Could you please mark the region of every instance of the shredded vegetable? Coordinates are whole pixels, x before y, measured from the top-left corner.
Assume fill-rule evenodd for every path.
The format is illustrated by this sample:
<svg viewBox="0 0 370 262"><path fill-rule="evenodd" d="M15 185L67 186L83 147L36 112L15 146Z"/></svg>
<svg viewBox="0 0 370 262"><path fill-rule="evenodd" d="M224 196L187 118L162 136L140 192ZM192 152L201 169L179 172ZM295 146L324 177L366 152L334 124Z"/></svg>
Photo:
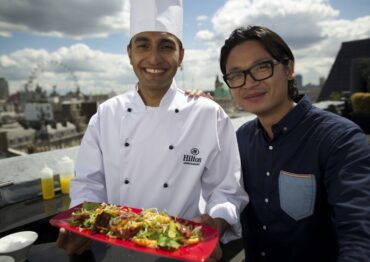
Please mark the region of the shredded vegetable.
<svg viewBox="0 0 370 262"><path fill-rule="evenodd" d="M176 250L182 246L192 245L198 243L201 237L201 226L194 226L191 224L187 224L169 216L166 212L160 212L155 209L147 209L138 214L133 212L130 208L123 208L115 205L103 203L89 203L87 202L83 204L82 208L77 210L72 213L72 217L71 226L77 226L82 230L90 230L94 233L99 233L104 234L111 238L123 239L132 241L138 245L153 248L159 248L169 250Z"/></svg>

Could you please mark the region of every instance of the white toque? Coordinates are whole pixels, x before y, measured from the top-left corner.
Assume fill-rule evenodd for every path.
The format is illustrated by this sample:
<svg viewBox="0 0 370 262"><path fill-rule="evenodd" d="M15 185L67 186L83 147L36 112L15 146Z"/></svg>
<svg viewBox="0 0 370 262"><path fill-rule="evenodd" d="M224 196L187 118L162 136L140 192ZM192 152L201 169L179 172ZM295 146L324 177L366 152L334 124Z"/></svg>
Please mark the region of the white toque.
<svg viewBox="0 0 370 262"><path fill-rule="evenodd" d="M143 32L149 31L168 32L174 35L182 42L183 22L183 5L182 0L130 0L130 37L132 37L138 33Z"/></svg>

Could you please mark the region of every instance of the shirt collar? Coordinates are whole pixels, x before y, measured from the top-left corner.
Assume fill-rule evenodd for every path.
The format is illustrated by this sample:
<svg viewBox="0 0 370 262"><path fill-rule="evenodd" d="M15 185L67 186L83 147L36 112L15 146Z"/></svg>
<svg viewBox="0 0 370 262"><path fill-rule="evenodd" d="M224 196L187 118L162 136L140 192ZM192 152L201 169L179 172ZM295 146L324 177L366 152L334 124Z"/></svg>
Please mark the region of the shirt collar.
<svg viewBox="0 0 370 262"><path fill-rule="evenodd" d="M274 132L274 137L277 137L282 134L286 134L294 128L303 118L303 117L312 106L312 104L308 97L305 95L298 97L297 105L289 112L276 124L272 126L273 134Z"/></svg>
<svg viewBox="0 0 370 262"><path fill-rule="evenodd" d="M290 111L277 123L272 126L272 130L274 135L274 140L278 137L283 134L286 134L292 130L303 118L303 117L312 106L312 104L308 97L305 95L303 95L299 97L297 101L297 105ZM265 132L260 122L258 120L258 127L264 134Z"/></svg>

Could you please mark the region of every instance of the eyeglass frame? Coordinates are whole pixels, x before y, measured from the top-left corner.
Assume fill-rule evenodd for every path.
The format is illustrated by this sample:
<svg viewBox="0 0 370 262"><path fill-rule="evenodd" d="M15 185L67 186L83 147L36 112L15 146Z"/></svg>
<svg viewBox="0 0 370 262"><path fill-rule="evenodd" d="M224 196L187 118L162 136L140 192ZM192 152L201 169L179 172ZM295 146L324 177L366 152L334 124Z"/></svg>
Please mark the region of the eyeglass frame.
<svg viewBox="0 0 370 262"><path fill-rule="evenodd" d="M261 62L256 64L251 67L244 70L237 71L231 72L227 74L223 75L223 79L227 85L230 89L235 89L240 88L245 85L246 81L247 75L250 75L253 80L256 81L262 81L272 77L274 73L274 65L281 64L285 62L286 61L279 61L275 59L271 59L273 60L263 61ZM265 63L267 63L271 65L271 74L268 76L264 78L260 79L256 79L254 75L251 72L252 69ZM227 79L228 76L236 73L243 73L244 75L244 79L243 84L240 85L235 87L231 87L228 82Z"/></svg>

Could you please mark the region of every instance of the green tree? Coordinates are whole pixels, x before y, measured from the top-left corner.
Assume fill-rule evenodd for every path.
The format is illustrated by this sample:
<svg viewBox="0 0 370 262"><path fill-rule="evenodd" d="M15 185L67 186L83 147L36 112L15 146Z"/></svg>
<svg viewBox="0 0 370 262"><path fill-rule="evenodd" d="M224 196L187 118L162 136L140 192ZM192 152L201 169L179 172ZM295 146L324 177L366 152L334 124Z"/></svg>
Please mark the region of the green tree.
<svg viewBox="0 0 370 262"><path fill-rule="evenodd" d="M340 101L342 96L341 92L337 91L334 91L330 93L329 100L336 101Z"/></svg>
<svg viewBox="0 0 370 262"><path fill-rule="evenodd" d="M370 86L370 58L362 58L360 61L360 67L362 76L367 82L368 86Z"/></svg>

